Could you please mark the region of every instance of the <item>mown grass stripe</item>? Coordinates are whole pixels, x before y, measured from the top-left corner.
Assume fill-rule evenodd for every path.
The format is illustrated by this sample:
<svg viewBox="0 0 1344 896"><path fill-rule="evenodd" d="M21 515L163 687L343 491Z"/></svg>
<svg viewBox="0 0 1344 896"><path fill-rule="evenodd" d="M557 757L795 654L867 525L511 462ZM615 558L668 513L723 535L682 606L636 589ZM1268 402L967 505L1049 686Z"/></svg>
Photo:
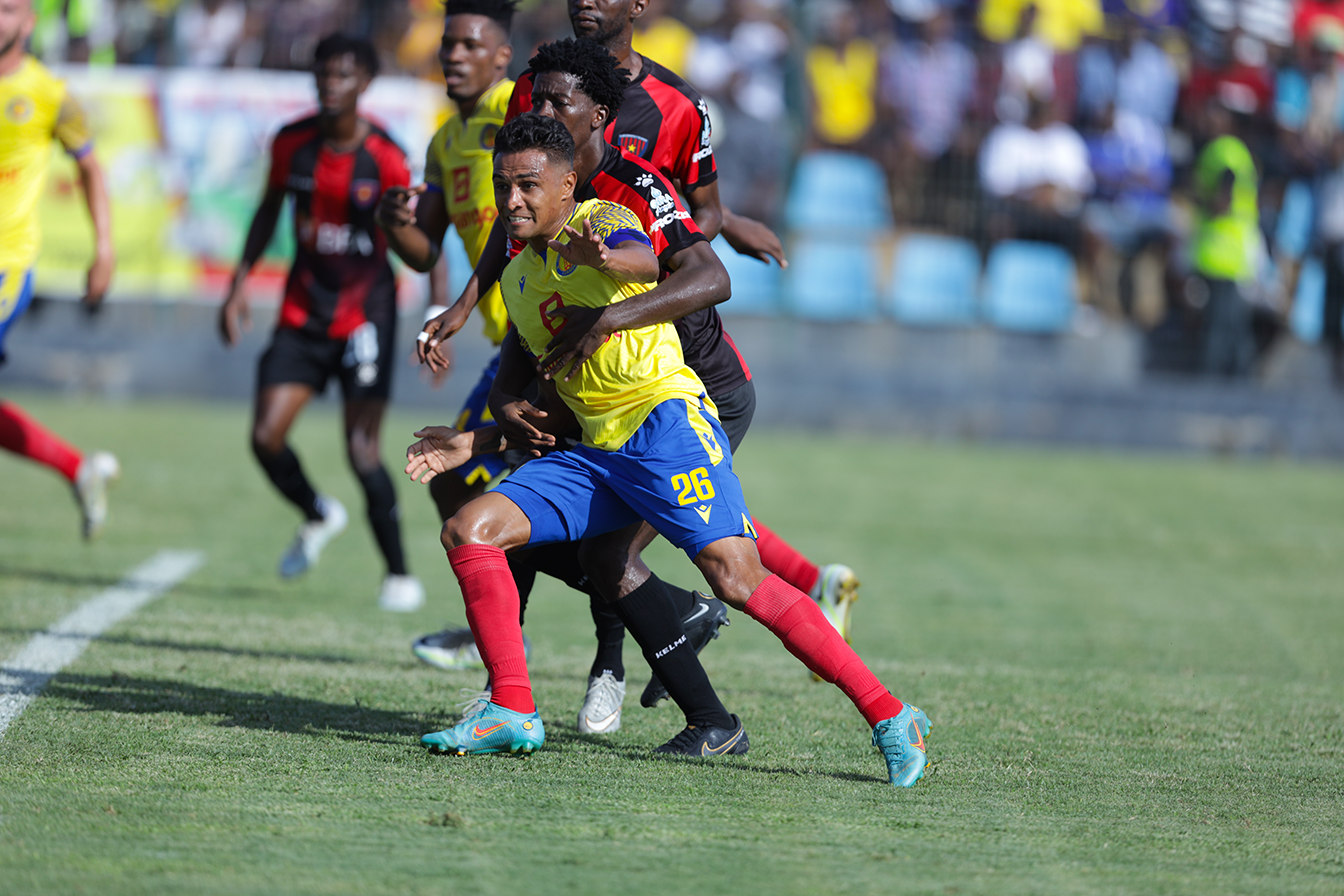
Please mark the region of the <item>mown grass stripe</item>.
<svg viewBox="0 0 1344 896"><path fill-rule="evenodd" d="M80 606L45 632L36 635L16 654L0 668L0 737L53 676L78 658L92 641L109 628L166 592L201 566L205 560L203 552L164 550L133 570L117 585L104 591Z"/></svg>

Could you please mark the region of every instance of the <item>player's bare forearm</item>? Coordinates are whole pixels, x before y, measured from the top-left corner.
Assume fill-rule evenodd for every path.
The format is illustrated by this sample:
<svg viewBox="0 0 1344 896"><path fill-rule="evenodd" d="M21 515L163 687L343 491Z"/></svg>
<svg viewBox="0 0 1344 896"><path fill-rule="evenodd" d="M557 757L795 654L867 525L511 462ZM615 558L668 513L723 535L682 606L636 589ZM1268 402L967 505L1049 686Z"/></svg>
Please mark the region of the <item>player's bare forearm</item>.
<svg viewBox="0 0 1344 896"><path fill-rule="evenodd" d="M659 261L647 244L635 241L630 241L607 249L605 263L597 267L615 280L634 283L651 283L658 279L660 272Z"/></svg>
<svg viewBox="0 0 1344 896"><path fill-rule="evenodd" d="M709 240L713 240L720 232L724 225L724 213L719 196L717 182L711 183L685 192L685 197L692 219L700 230Z"/></svg>
<svg viewBox="0 0 1344 896"><path fill-rule="evenodd" d="M77 161L82 190L95 234L95 256L89 270L86 292L84 299L87 304L94 306L101 302L109 286L115 263L115 252L112 233L110 202L103 173L94 153L90 151Z"/></svg>
<svg viewBox="0 0 1344 896"><path fill-rule="evenodd" d="M728 300L731 294L731 283L728 273L708 242L696 242L671 256L667 261L671 274L651 291L603 308L603 323L611 328L611 332L675 321L692 313Z"/></svg>
<svg viewBox="0 0 1344 896"><path fill-rule="evenodd" d="M250 225L237 271L234 278L234 286L239 285L261 257L274 234L284 202L284 190L269 186L255 213Z"/></svg>

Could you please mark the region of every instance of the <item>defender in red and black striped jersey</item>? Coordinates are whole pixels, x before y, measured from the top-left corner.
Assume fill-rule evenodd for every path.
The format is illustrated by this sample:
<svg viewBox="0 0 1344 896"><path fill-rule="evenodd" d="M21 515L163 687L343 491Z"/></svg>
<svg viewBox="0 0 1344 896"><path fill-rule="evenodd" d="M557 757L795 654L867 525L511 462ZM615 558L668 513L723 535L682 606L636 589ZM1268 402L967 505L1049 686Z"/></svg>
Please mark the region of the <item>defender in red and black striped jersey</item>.
<svg viewBox="0 0 1344 896"><path fill-rule="evenodd" d="M328 143L319 114L283 126L273 140L268 188L292 194L296 255L287 280L278 327L298 329L335 340L345 340L367 321L390 330L395 320L395 280L387 258L386 236L374 221L374 208L385 189L409 185L409 170L404 153L378 124L364 120L362 138L351 149L335 150Z"/></svg>
<svg viewBox="0 0 1344 896"><path fill-rule="evenodd" d="M368 42L335 35L318 42L314 67L320 112L282 128L273 141L270 173L264 197L252 220L240 264L220 313L220 331L226 345L235 345L250 321L244 280L272 238L286 196L293 194L296 253L272 341L259 363L252 441L255 456L277 489L306 517L280 564L281 577L299 576L315 563L323 545L346 526L346 512L337 501L317 494L287 443L287 433L305 404L335 376L343 389L347 455L366 496L369 521L387 568L379 601L386 610L415 610L424 601L422 584L408 574L401 543L395 490L380 458L379 431L390 391L395 320L395 282L387 257L386 237L374 222L374 211L384 190L409 184L406 156L381 127L358 114L357 101L377 71L377 54Z"/></svg>
<svg viewBox="0 0 1344 896"><path fill-rule="evenodd" d="M714 182L718 177L711 142L712 128L705 100L682 78L651 59L644 58L639 73L628 83L617 117L608 124L604 134L608 142L652 164L688 195ZM508 120L530 109L534 74L529 70L518 79L508 109Z"/></svg>

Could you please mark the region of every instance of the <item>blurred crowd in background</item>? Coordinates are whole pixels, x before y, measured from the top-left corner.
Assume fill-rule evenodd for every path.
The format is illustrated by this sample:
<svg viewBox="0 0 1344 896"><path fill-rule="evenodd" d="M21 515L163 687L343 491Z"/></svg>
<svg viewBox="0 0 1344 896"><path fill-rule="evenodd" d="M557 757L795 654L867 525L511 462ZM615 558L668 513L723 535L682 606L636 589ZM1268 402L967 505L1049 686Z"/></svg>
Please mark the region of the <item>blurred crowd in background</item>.
<svg viewBox="0 0 1344 896"><path fill-rule="evenodd" d="M865 241L890 256L905 234L931 234L974 247L988 279L995 248L1010 242L1048 246L1071 262L1069 301L1147 334L1150 367L1247 376L1284 333L1326 344L1336 377L1344 379L1344 81L1344 0L688 0L676 3L653 1L638 27L635 48L681 74L711 101L722 198L734 210L769 222L791 236L825 217L825 203L851 201L834 194L799 203L799 176L809 159L870 169L866 201L881 203ZM46 61L100 64L306 68L317 39L337 29L367 35L381 51L386 70L436 80L442 4L429 0L37 0L41 20L32 49ZM557 0L524 0L513 34L518 71L538 43L570 33L565 5ZM899 292L900 265L875 277L873 308ZM834 316L866 313L849 301Z"/></svg>

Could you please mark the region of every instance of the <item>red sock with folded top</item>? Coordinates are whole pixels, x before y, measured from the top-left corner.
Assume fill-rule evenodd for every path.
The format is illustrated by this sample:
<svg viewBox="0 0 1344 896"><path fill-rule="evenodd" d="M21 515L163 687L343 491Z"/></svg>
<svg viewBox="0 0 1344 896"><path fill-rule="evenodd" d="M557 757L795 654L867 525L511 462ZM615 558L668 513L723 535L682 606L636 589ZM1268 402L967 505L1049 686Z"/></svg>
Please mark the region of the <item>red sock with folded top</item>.
<svg viewBox="0 0 1344 896"><path fill-rule="evenodd" d="M0 447L52 468L73 484L83 457L82 453L28 416L12 403L0 402Z"/></svg>
<svg viewBox="0 0 1344 896"><path fill-rule="evenodd" d="M503 550L489 545L467 544L448 550L447 556L461 587L468 622L491 683L491 701L497 705L521 713L535 712L519 620L520 597Z"/></svg>
<svg viewBox="0 0 1344 896"><path fill-rule="evenodd" d="M819 677L838 686L853 703L871 726L898 714L904 705L887 690L830 623L813 600L774 574L764 580L751 595L745 607L747 614L763 624L782 641L785 647Z"/></svg>

